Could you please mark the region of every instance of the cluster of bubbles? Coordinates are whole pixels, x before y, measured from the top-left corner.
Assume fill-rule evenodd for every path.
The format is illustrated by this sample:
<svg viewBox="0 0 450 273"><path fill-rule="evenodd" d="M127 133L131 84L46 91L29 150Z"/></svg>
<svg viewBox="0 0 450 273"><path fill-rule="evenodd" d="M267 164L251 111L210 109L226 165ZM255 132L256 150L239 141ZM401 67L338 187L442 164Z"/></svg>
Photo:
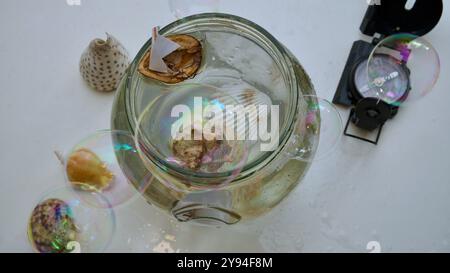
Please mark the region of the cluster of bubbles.
<svg viewBox="0 0 450 273"><path fill-rule="evenodd" d="M376 97L393 106L399 106L407 102L413 102L427 95L433 88L440 74L440 60L437 52L431 44L423 38L412 34L395 34L384 39L379 42L370 55L367 61L367 70L368 80L375 94L371 95Z"/></svg>
<svg viewBox="0 0 450 273"><path fill-rule="evenodd" d="M47 193L39 200L30 217L28 232L30 243L37 252L50 253L100 252L106 249L114 235L115 227L115 217L114 208L127 203L147 189L153 179L151 175L139 177L129 169L125 162L131 162L138 158L133 136L126 132L105 130L99 131L76 144L64 158L60 158L64 166L64 170L67 186Z"/></svg>
<svg viewBox="0 0 450 273"><path fill-rule="evenodd" d="M190 181L181 181L189 185L189 191L208 191L223 188L240 176L250 160L250 155L258 143L248 139L250 132L241 124L256 123L258 116L247 116L248 122L241 123L235 119L236 113L227 109L226 105L241 105L249 102L252 94L242 94L238 96L232 92L208 85L191 83L175 86L152 101L141 114L137 122L134 135L126 131L109 130L99 131L80 141L64 156L59 159L63 163L66 182L65 186L46 193L39 199L29 219L28 228L29 240L35 251L43 253L59 253L100 252L106 250L113 238L116 228L115 208L121 207L142 194L149 188L154 178L150 172L143 175L132 171L130 167L134 164L143 164L150 170L156 166L164 170L170 169L180 173ZM342 121L338 112L330 102L311 95L302 98L298 115L302 117L296 127L291 156L303 161L312 161L325 158L335 149L342 133ZM196 13L217 11L220 1L206 0L170 0L169 4L172 12L179 18ZM221 123L234 125L234 139L220 139L220 134L226 134L226 128L220 133L216 125ZM182 106L195 112L185 115L173 115L174 106ZM214 137L206 136L203 131L198 135L197 126L209 126L210 131L215 132ZM271 102L268 98L257 94L253 99L256 103ZM186 134L179 138L175 136L185 131L184 124L189 124L188 120L193 121L193 127L189 127ZM196 116L195 109L200 105L202 109L200 116ZM173 183L166 182L166 186L174 187ZM239 139L237 135L244 135L244 139ZM195 139L186 140L187 135ZM221 111L221 118L215 114Z"/></svg>
<svg viewBox="0 0 450 273"><path fill-rule="evenodd" d="M213 139L211 143L204 139L190 142L187 146L198 145L203 150L197 166L192 166L183 156L183 152L177 154L173 143L167 142L174 137L172 125L187 119L195 119L194 115L172 116L173 106L181 105L195 110L196 97L203 111L199 120L215 123L217 116L205 114L220 110L223 115L220 120L224 122L231 120L235 123L236 112L227 112L226 105L236 105L239 101L222 90L208 85L194 84L186 84L164 93L153 101L142 113L138 121L135 135L122 131L101 130L76 144L63 159L66 181L66 186L47 193L41 198L32 213L29 223L29 240L36 251L48 253L87 252L98 252L107 248L115 232L115 217L114 208L121 206L144 192L150 185L153 178L151 174L139 176L127 167L137 161L151 164L149 160L164 162L167 168L180 171L189 177L191 185L188 191L210 191L224 187L239 176L248 162L248 156L252 143L246 140L227 140L217 141ZM303 96L303 119L299 122L297 135L302 137L301 149L296 151L294 157L307 161L311 161L316 150L320 159L333 150L340 136L342 124L338 113L331 103L313 96ZM173 183L167 183L167 187L172 187ZM238 127L236 132L243 128Z"/></svg>

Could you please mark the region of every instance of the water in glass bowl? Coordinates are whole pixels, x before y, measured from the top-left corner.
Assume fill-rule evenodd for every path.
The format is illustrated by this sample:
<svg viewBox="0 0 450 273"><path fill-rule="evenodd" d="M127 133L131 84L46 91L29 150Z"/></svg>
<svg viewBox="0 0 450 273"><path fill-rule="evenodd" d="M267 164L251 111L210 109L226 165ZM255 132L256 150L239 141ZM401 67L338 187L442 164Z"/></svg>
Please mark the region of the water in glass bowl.
<svg viewBox="0 0 450 273"><path fill-rule="evenodd" d="M173 85L168 85L146 77L138 73L134 73L132 85L136 91L135 100L135 116L139 117L152 102L169 92L177 92L177 86L192 84L201 84L215 87L225 97L234 104L245 106L255 106L258 111L260 106L267 106L269 114L269 127L266 131L270 132L270 120L276 117L278 126L278 135L283 131L287 119L286 114L287 105L289 101L289 91L278 65L270 55L260 46L253 41L241 35L239 31L204 31L187 33L201 41L203 49L202 65L196 76L181 83ZM259 133L256 138L250 136L249 129L259 121L258 116L248 115L246 120L247 122L245 127L248 152L247 165L258 162L270 153L265 149L261 149L261 139ZM191 105L196 92L186 92L186 97L176 101L186 101L186 105ZM271 115L271 106L278 106L278 116ZM175 105L162 105L157 106L162 112ZM161 136L161 139L168 139L169 136Z"/></svg>

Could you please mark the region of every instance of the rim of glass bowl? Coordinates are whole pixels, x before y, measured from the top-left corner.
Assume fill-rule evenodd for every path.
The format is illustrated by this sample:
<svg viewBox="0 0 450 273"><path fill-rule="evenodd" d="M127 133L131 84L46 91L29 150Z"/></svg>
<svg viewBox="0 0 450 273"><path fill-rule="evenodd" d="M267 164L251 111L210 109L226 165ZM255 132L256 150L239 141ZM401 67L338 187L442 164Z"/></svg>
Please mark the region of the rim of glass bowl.
<svg viewBox="0 0 450 273"><path fill-rule="evenodd" d="M252 163L244 166L238 177L244 177L267 165L282 151L284 146L291 137L296 125L297 118L299 114L298 106L299 102L300 87L294 67L298 61L274 36L258 25L246 19L233 15L221 13L204 13L186 17L176 21L166 26L159 31L163 35L184 33L215 26L218 27L227 27L241 32L240 34L255 42L272 57L281 71L285 83L288 88L290 95L287 107L288 113L283 124L281 131L279 145L278 149L274 151L265 153ZM151 45L151 39L149 39L140 50L133 61L128 71L126 86L126 113L133 136L136 132L136 127L139 117L136 112L136 80L133 84L133 77L139 77L137 69L140 62ZM232 171L210 174L202 174L172 165L156 155L152 155L149 159L155 164L166 171L171 170L185 176L203 179L208 178L214 179L227 177L231 175ZM174 86L176 85L160 83L164 86ZM129 120L131 116L134 120Z"/></svg>

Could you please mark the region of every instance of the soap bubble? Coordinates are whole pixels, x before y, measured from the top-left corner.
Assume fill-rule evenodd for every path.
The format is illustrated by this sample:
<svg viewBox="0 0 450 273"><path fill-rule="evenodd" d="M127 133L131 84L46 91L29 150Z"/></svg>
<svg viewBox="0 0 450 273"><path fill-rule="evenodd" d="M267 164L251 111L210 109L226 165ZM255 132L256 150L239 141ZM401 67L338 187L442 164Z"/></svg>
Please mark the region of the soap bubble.
<svg viewBox="0 0 450 273"><path fill-rule="evenodd" d="M301 117L298 124L296 134L293 136L292 149L287 150L289 154L299 160L309 162L322 160L326 158L335 151L341 139L343 132L343 125L341 117L338 111L332 103L324 99L319 98L313 95L303 95L301 102L300 112Z"/></svg>
<svg viewBox="0 0 450 273"><path fill-rule="evenodd" d="M179 19L185 17L196 14L204 13L209 12L219 12L220 0L169 0L169 6L170 10L175 17Z"/></svg>
<svg viewBox="0 0 450 273"><path fill-rule="evenodd" d="M104 130L105 131L99 131L87 137L74 146L65 159L65 171L67 180L71 186L80 187L82 190L99 192L109 201L107 205L114 206L122 205L146 190L152 180L151 174L147 173L143 174L131 168L140 164L140 158L136 150L133 136L129 132Z"/></svg>
<svg viewBox="0 0 450 273"><path fill-rule="evenodd" d="M393 90L390 92L380 92L380 88L370 81L368 76L367 69L369 61L368 59L362 61L355 70L354 77L354 82L357 92L364 98L373 98L380 99L387 102L394 102L402 100L408 93L410 89L409 74L406 69L397 69L398 63L392 58L382 54L375 56L370 60L379 64L383 62L383 66L379 65L377 69L379 75L383 70L385 74L390 74L393 72L386 72L396 70L400 73L395 73L395 79L390 80L385 83L383 89L386 90Z"/></svg>
<svg viewBox="0 0 450 273"><path fill-rule="evenodd" d="M211 86L198 84L185 84L172 87L150 103L142 113L138 121L135 137L138 150L144 162L150 170L161 173L163 170L165 176L169 173L175 172L184 177L188 177L183 183L187 184L190 189L205 190L222 187L239 175L247 162L250 142L245 138L238 138L239 132L245 135L247 127L241 126L234 114L227 106L237 106L237 101L222 90ZM228 138L228 131L228 125L233 125L235 134ZM160 177L162 181L169 180Z"/></svg>
<svg viewBox="0 0 450 273"><path fill-rule="evenodd" d="M440 62L438 54L431 44L423 38L412 34L395 34L384 39L374 48L367 62L368 81L371 88L369 89L375 90L374 96L393 106L399 106L407 102L415 101L423 97L431 91L436 83L440 73Z"/></svg>
<svg viewBox="0 0 450 273"><path fill-rule="evenodd" d="M109 207L108 200L99 193L74 190L70 187L63 187L47 193L41 198L31 214L28 225L28 236L30 243L35 251L41 253L92 253L105 251L108 246L115 232L115 217L112 209L103 209Z"/></svg>

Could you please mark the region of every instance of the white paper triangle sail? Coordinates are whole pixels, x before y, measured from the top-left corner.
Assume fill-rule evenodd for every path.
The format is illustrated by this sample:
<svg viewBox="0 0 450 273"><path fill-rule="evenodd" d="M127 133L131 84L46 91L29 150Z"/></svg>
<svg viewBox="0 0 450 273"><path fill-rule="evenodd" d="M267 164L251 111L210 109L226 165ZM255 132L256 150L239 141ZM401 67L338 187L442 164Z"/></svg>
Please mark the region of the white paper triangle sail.
<svg viewBox="0 0 450 273"><path fill-rule="evenodd" d="M152 44L149 65L149 69L153 71L164 73L170 72L170 70L167 66L163 59L163 58L167 56L179 48L180 48L180 45L168 39L163 36L159 35L159 27L154 27L152 31Z"/></svg>

